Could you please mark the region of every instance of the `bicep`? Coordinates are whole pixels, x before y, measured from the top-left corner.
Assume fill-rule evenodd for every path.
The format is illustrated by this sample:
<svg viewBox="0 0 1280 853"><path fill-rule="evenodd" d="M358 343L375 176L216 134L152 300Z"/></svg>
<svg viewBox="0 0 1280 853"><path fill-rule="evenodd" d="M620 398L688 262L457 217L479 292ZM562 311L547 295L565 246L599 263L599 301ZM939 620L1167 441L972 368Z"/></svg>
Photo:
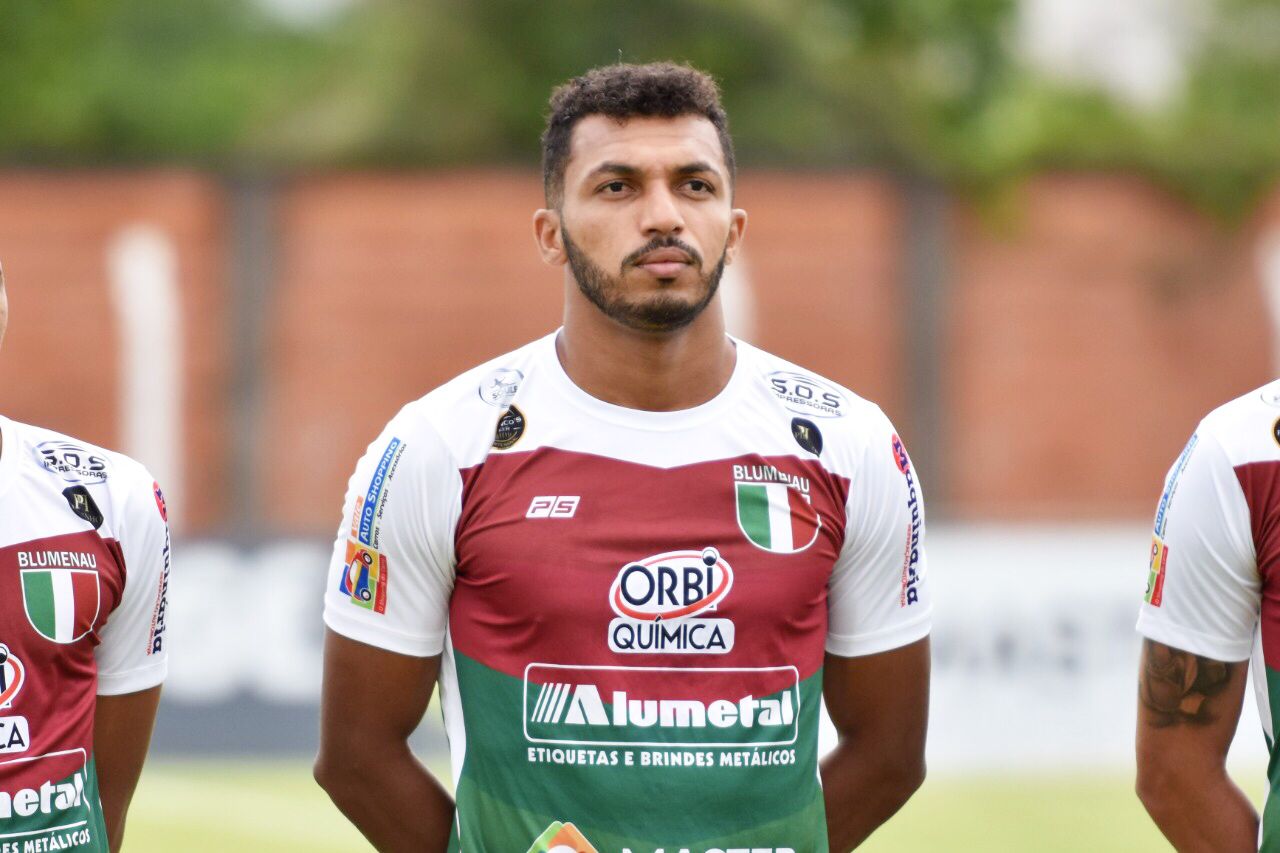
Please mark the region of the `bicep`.
<svg viewBox="0 0 1280 853"><path fill-rule="evenodd" d="M1140 763L1162 756L1178 756L1181 760L1199 755L1218 762L1226 755L1239 720L1247 678L1247 661L1226 662L1178 649L1146 638L1143 645L1139 677L1138 753Z"/></svg>
<svg viewBox="0 0 1280 853"><path fill-rule="evenodd" d="M322 743L326 749L354 743L401 745L417 726L428 706L438 673L440 656L418 657L392 652L351 639L328 629L325 642L321 724Z"/></svg>
<svg viewBox="0 0 1280 853"><path fill-rule="evenodd" d="M120 695L99 695L96 700L94 730L94 757L104 803L122 798L126 802L131 795L139 777L149 744L160 696L160 686Z"/></svg>
<svg viewBox="0 0 1280 853"><path fill-rule="evenodd" d="M883 652L857 657L843 657L827 654L824 669L824 697L829 714L841 738L870 732L889 741L886 746L901 747L907 750L922 749L927 728L930 671L930 640L926 637L908 645Z"/></svg>

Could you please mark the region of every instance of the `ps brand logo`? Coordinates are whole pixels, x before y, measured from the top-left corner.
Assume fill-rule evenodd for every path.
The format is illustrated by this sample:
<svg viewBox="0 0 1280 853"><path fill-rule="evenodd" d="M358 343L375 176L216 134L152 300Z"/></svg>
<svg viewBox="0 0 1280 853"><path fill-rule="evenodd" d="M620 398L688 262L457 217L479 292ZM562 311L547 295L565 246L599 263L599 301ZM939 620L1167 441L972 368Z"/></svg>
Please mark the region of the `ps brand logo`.
<svg viewBox="0 0 1280 853"><path fill-rule="evenodd" d="M535 496L532 501L526 513L526 518L572 518L575 514L580 502L580 496Z"/></svg>

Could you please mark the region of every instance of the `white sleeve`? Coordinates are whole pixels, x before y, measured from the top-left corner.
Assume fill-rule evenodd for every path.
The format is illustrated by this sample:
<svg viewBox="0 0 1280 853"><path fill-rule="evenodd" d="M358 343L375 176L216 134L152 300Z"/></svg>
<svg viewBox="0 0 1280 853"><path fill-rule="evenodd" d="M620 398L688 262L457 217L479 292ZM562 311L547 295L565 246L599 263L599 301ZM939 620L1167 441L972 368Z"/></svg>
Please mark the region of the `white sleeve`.
<svg viewBox="0 0 1280 853"><path fill-rule="evenodd" d="M406 655L426 657L442 653L454 573L454 534L461 507L461 473L438 434L420 418L401 412L372 444L357 465L349 485L331 562L325 595L324 620L330 629L354 640Z"/></svg>
<svg viewBox="0 0 1280 853"><path fill-rule="evenodd" d="M1149 559L1147 592L1136 627L1143 636L1171 647L1224 662L1243 661L1251 654L1259 614L1261 585L1256 563L1248 506L1236 475L1220 443L1203 428L1195 434L1169 472L1157 510L1153 540Z"/></svg>
<svg viewBox="0 0 1280 853"><path fill-rule="evenodd" d="M161 684L167 673L166 617L170 562L170 536L163 496L156 482L142 469L135 483L131 483L122 503L121 515L116 521L115 529L125 564L125 583L119 604L109 616L100 636L101 641L95 651L98 673L98 695L116 695L136 692Z"/></svg>
<svg viewBox="0 0 1280 853"><path fill-rule="evenodd" d="M850 483L844 544L834 567L828 590L829 622L826 651L839 656L859 656L890 650L919 640L929 634L931 601L927 583L924 544L925 520L921 490L913 467L888 418L879 413Z"/></svg>

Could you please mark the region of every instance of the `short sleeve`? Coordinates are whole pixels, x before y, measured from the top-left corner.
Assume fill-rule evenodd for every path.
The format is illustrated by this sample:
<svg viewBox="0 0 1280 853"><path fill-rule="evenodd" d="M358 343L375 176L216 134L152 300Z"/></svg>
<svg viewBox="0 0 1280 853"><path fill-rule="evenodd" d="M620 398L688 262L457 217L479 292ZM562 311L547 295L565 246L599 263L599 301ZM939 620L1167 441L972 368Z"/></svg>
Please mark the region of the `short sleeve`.
<svg viewBox="0 0 1280 853"><path fill-rule="evenodd" d="M1259 612L1261 586L1253 547L1248 505L1234 471L1220 443L1201 426L1169 472L1157 509L1148 567L1147 591L1136 628L1143 636L1174 648L1226 662L1246 660L1251 654Z"/></svg>
<svg viewBox="0 0 1280 853"><path fill-rule="evenodd" d="M906 450L888 419L878 410L867 442L851 479L847 510L845 542L835 564L829 586L829 627L826 652L845 657L877 653L913 643L929 634L931 601L928 589L924 543L925 517L921 487Z"/></svg>
<svg viewBox="0 0 1280 853"><path fill-rule="evenodd" d="M167 673L167 599L171 558L167 510L161 489L143 468L124 496L120 516L116 521L116 531L125 564L125 583L120 602L108 618L95 653L98 670L98 695L117 695L141 691L161 684Z"/></svg>
<svg viewBox="0 0 1280 853"><path fill-rule="evenodd" d="M350 481L329 570L325 595L324 620L330 629L351 639L401 654L426 657L442 653L454 573L454 533L461 508L461 474L436 431L421 419L403 410L367 449Z"/></svg>

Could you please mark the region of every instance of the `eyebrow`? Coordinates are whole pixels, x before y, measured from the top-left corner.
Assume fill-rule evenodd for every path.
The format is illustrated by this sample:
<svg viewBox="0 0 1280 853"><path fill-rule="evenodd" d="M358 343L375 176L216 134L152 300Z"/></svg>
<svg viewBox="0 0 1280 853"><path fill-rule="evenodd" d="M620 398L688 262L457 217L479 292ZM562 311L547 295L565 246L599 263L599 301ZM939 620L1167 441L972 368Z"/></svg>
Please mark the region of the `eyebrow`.
<svg viewBox="0 0 1280 853"><path fill-rule="evenodd" d="M632 178L639 176L643 171L635 166L614 162L606 162L599 165L588 173L588 178L593 178L600 175L616 175L621 177ZM720 177L719 171L712 165L704 161L697 161L679 166L674 170L675 174L682 176L707 173Z"/></svg>

